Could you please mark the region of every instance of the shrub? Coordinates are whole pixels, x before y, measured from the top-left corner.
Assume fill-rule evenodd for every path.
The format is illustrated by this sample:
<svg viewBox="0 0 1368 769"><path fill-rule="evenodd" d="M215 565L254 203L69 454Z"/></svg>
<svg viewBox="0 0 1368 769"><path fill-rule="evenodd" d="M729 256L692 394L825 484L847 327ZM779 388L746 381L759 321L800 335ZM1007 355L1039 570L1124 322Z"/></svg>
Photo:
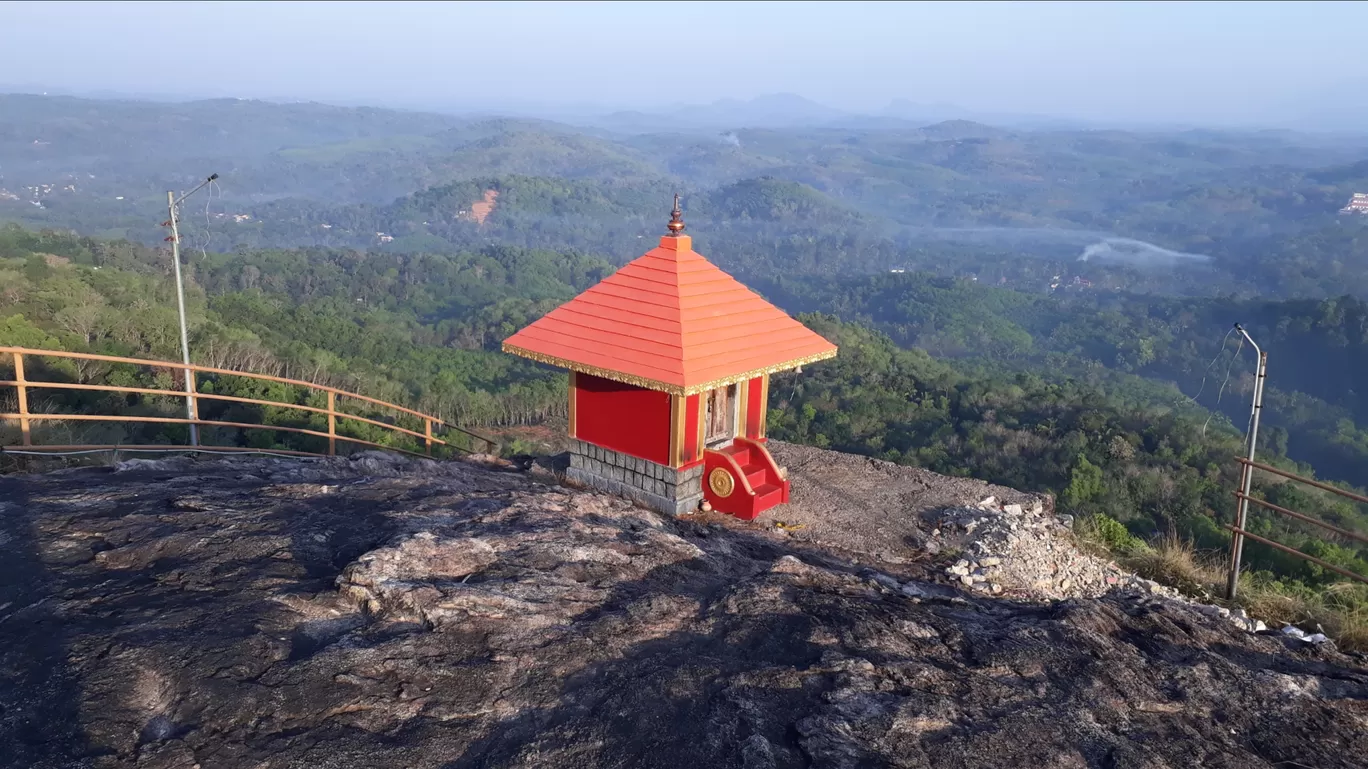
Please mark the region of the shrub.
<svg viewBox="0 0 1368 769"><path fill-rule="evenodd" d="M1079 524L1077 530L1083 539L1102 546L1114 553L1125 555L1141 551L1146 549L1144 542L1130 533L1122 523L1104 514L1095 514L1082 519Z"/></svg>

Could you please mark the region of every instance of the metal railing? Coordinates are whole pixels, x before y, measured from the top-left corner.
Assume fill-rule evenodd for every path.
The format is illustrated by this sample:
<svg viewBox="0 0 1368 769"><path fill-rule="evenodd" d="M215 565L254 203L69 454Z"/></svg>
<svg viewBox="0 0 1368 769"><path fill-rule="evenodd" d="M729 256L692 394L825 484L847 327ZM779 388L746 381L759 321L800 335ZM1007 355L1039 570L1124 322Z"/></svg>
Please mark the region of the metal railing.
<svg viewBox="0 0 1368 769"><path fill-rule="evenodd" d="M0 346L0 359L12 358L15 379L0 381L0 387L14 387L17 393L17 413L0 413L0 420L18 422L22 449L29 452L54 452L86 450L192 449L196 446L156 445L34 445L32 435L35 421L72 421L164 424L268 430L328 439L328 455L336 455L339 441L417 456L431 456L435 447L445 447L454 451L470 452L481 441L490 453L498 453L497 441L415 410L337 388L289 378L198 365L84 353ZM35 413L30 407L30 391L47 389L148 395L185 399L190 417L184 418L140 415ZM25 357L83 360L156 368L181 373L185 377L184 390L88 384L26 378ZM216 401L288 409L327 416L327 431L272 424L200 419L197 401ZM326 408L286 402L200 392L195 374L235 377L298 387L326 395ZM339 433L337 420L351 420L423 441L424 454ZM351 399L421 421L424 429L420 432L387 422L337 410L339 398ZM470 437L472 449L461 447L434 434L438 428ZM323 453L272 448L272 452L318 457ZM213 451L251 451L258 450L231 446L211 446Z"/></svg>
<svg viewBox="0 0 1368 769"><path fill-rule="evenodd" d="M1368 584L1368 577L1331 564L1321 559L1248 531L1244 519L1248 504L1253 504L1268 510L1323 529L1340 536L1368 544L1368 536L1341 528L1252 496L1246 491L1251 485L1253 470L1258 469L1300 483L1329 492L1360 503L1368 504L1368 498L1315 480L1296 475L1274 467L1241 457L1236 459L1242 464L1241 489L1234 494L1238 501L1238 509L1235 526L1227 523L1224 527L1232 532L1230 568L1228 576L1227 598L1232 599L1236 597L1240 564L1239 556L1243 539L1248 538L1283 552L1316 564L1326 569L1362 583Z"/></svg>

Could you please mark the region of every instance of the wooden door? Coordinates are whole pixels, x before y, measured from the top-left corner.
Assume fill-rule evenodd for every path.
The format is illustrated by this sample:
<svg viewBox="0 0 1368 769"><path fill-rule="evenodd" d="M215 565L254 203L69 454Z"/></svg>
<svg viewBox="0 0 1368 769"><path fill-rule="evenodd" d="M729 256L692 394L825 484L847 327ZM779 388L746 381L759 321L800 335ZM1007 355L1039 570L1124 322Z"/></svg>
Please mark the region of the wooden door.
<svg viewBox="0 0 1368 769"><path fill-rule="evenodd" d="M711 390L707 394L707 408L705 424L705 444L710 445L734 437L734 386L725 386Z"/></svg>

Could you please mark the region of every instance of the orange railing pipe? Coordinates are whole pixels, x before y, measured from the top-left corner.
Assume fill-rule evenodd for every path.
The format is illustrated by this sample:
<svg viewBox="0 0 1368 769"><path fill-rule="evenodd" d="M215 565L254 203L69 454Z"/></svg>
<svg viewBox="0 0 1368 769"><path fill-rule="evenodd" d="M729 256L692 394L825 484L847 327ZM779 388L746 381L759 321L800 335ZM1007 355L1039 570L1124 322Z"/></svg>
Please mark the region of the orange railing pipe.
<svg viewBox="0 0 1368 769"><path fill-rule="evenodd" d="M1368 504L1368 497L1346 491L1325 483L1291 473L1272 466L1254 461L1241 457L1236 457L1237 461L1241 464L1318 488L1356 501L1361 503Z"/></svg>
<svg viewBox="0 0 1368 769"><path fill-rule="evenodd" d="M192 364L188 367L181 363L76 352L41 350L18 347L0 346L0 353L90 360L184 370L188 369L195 372L243 377L305 387L366 402L423 419L430 419L445 427L495 445L494 440L456 425L449 424L440 418L405 407L330 386L289 378ZM29 386L38 384L29 380ZM159 391L174 395L171 391ZM196 397L204 396L196 392Z"/></svg>
<svg viewBox="0 0 1368 769"><path fill-rule="evenodd" d="M1317 564L1324 568L1360 582L1368 584L1368 578L1295 549L1231 525L1225 523L1224 528L1242 536L1255 540L1275 549Z"/></svg>
<svg viewBox="0 0 1368 769"><path fill-rule="evenodd" d="M1368 544L1368 536L1337 527L1314 518L1248 495L1235 491L1235 496L1256 505L1307 523L1333 532L1341 536L1363 542Z"/></svg>
<svg viewBox="0 0 1368 769"><path fill-rule="evenodd" d="M1250 532L1242 526L1225 524L1225 528L1231 531L1236 538L1246 537L1285 553L1317 564L1335 573L1368 584L1368 577L1334 565L1316 557ZM1251 496L1240 490L1233 495L1244 504L1252 503L1271 511L1327 530L1341 536L1361 542L1368 542L1368 536L1344 529L1306 515ZM1321 482L1242 457L1237 457L1237 461L1242 465L1242 474L1250 474L1257 469L1363 503L1368 503L1368 498ZM1228 579L1228 598L1233 598L1233 588L1238 582L1239 565L1237 560L1232 556ZM1242 476L1242 488L1248 479Z"/></svg>
<svg viewBox="0 0 1368 769"><path fill-rule="evenodd" d="M440 418L398 405L337 388L289 378L220 368L118 356L0 346L0 354L8 353L14 357L15 380L0 380L0 386L11 386L17 389L19 412L12 414L0 414L0 419L19 420L23 445L31 447L31 422L37 420L57 420L161 423L233 427L245 429L265 429L324 437L329 440L329 454L335 454L337 439L422 456L412 452L338 434L336 430L336 418L350 419L423 440L426 455L430 457L433 445L459 448L433 435L433 425L439 425L482 441L492 448L498 445L493 440L463 428L448 424ZM210 420L190 419L145 416L34 414L28 408L28 389L60 389L140 394L173 397L188 397L182 393L161 389L27 380L23 361L25 355L98 361L240 377L301 387L328 394L328 409L298 404L195 392L197 398L283 408L327 415L328 432L264 424L256 424ZM339 395L419 418L425 424L422 432L337 410L336 399Z"/></svg>

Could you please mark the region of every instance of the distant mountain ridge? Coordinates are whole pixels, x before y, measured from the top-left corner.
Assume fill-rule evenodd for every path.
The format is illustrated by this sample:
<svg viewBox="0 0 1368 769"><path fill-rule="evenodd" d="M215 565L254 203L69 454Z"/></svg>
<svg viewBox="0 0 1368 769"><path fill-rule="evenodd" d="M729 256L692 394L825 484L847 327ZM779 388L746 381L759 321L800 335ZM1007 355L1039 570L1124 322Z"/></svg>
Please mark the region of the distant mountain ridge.
<svg viewBox="0 0 1368 769"><path fill-rule="evenodd" d="M725 99L706 104L677 106L658 109L621 111L588 118L585 122L627 132L646 133L710 129L765 128L788 128L821 125L849 116L845 112L790 93L763 95L749 100Z"/></svg>
<svg viewBox="0 0 1368 769"><path fill-rule="evenodd" d="M1257 263L1277 294L1337 292L1356 277L1330 278L1334 264L1357 265L1364 242L1336 212L1361 185L1368 141L1290 132L1065 130L1029 130L959 118L921 125L892 116L852 116L794 95L672 109L690 113L653 133L624 133L514 116L469 118L368 108L226 99L179 103L122 102L24 95L0 97L0 217L38 227L75 228L94 234L160 243L166 189L188 189L212 172L221 175L196 218L211 247L332 245L414 251L507 237L524 246L585 248L617 256L639 253L639 240L655 236L672 192L683 192L702 244L710 231L720 258L757 251L768 268L797 262L824 273L921 265L948 242L939 233L975 232L974 251L995 261L1008 251L1072 263L1093 238L1124 237L1214 258L1213 265ZM481 229L434 231L442 219L395 203L428 190L516 176L546 184L505 191ZM761 123L830 121L819 127L687 127L683 119L708 121L740 115ZM709 209L733 185L728 209ZM465 207L484 198L485 189L471 189Z"/></svg>
<svg viewBox="0 0 1368 769"><path fill-rule="evenodd" d="M948 103L918 104L906 99L894 99L881 110L846 110L832 107L792 93L765 94L751 99L724 99L709 103L665 108L628 110L566 118L569 122L595 126L628 133L646 133L757 128L781 129L804 128L847 128L869 130L905 130L952 121L972 121L1009 127L1042 130L1074 130L1097 126L1095 122L1041 115L978 111Z"/></svg>

